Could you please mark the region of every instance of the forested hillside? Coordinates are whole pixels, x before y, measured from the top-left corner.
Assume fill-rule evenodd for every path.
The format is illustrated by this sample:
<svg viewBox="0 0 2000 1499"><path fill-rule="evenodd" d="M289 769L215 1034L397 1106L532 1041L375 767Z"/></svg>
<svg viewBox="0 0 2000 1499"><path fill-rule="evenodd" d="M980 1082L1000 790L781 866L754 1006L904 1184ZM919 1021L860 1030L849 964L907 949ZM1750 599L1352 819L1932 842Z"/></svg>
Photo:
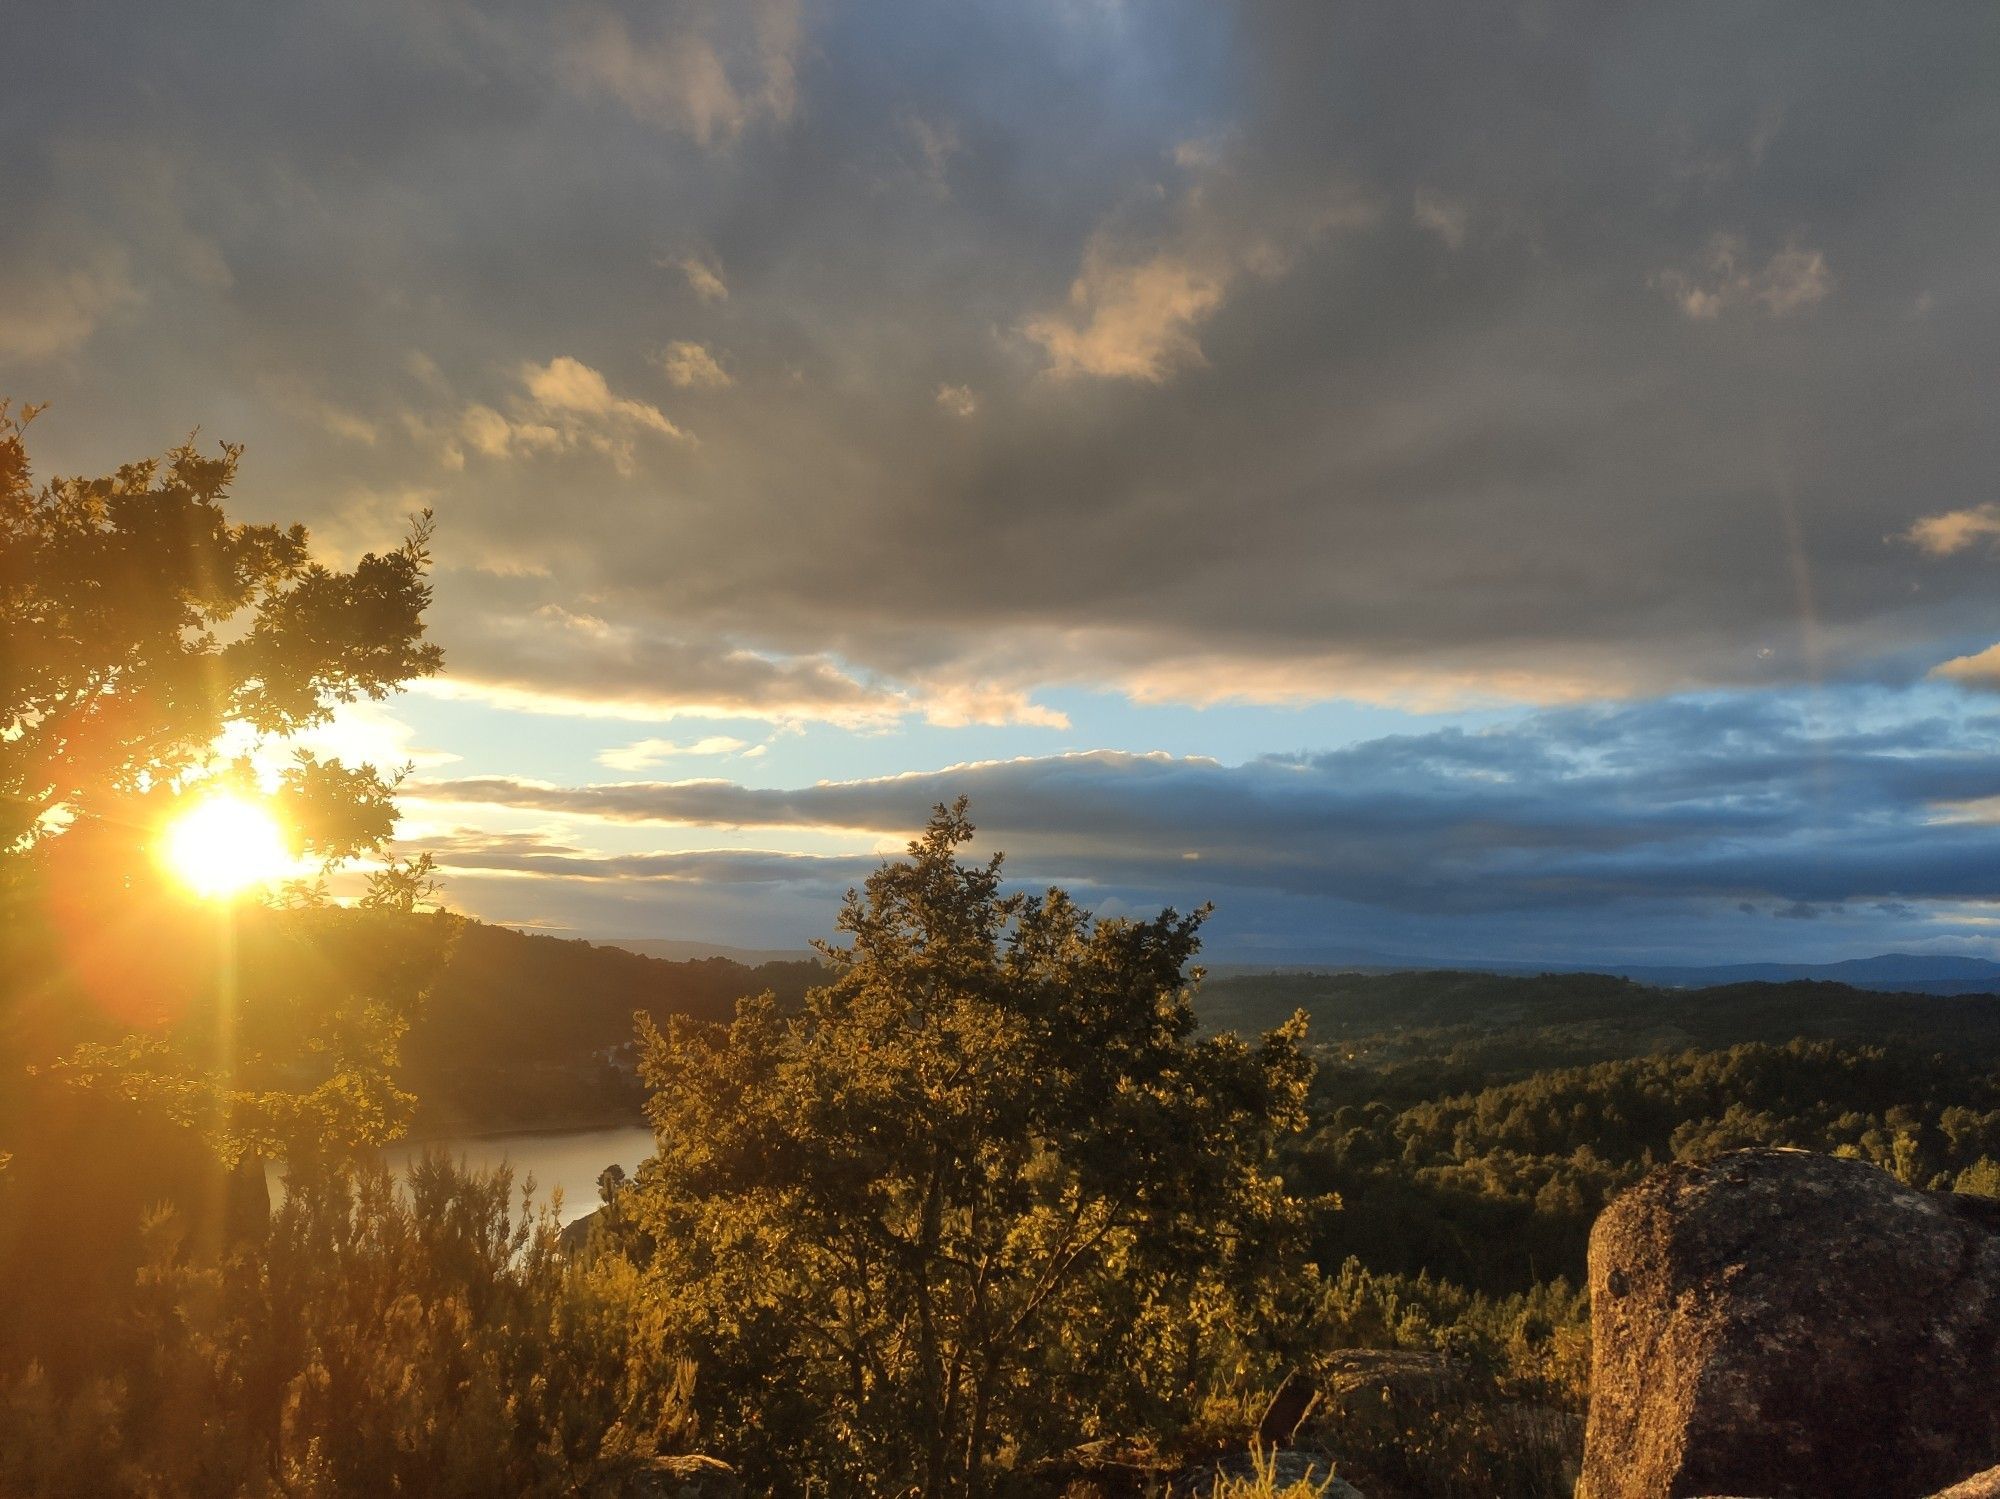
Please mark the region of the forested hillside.
<svg viewBox="0 0 2000 1499"><path fill-rule="evenodd" d="M1749 983L1694 990L1655 987L1599 973L1514 976L1440 970L1374 974L1259 974L1208 978L1197 994L1197 1010L1207 1028L1260 1034L1304 1009L1325 1076L1367 1077L1368 1098L1397 1106L1517 1082L1551 1069L1757 1043L1779 1046L1798 1038L1948 1055L1956 1067L2000 1066L2000 995L1939 996L1872 992L1825 982ZM615 946L527 933L466 920L404 1045L405 1082L420 1099L417 1132L440 1134L638 1122L644 1094L631 1063L634 1012L727 1021L740 998L770 991L789 1009L826 973L817 962L772 962L753 967L722 957L673 962Z"/></svg>
<svg viewBox="0 0 2000 1499"><path fill-rule="evenodd" d="M634 1014L643 1011L663 1024L672 1014L713 1021L732 1017L737 999L768 990L793 1007L825 972L816 962L767 963L754 968L723 958L673 961L588 942L537 935L465 920L403 1047L406 1084L419 1099L416 1132L421 1135L641 1122L643 1095L633 1064Z"/></svg>
<svg viewBox="0 0 2000 1499"><path fill-rule="evenodd" d="M1520 1292L1555 1276L1580 1277L1588 1226L1609 1196L1655 1164L1758 1143L1856 1154L1919 1186L2000 1192L2000 997L1877 994L1828 983L1745 984L1695 991L1658 989L1599 974L1504 975L1416 971L1384 975L1261 975L1210 980L1200 997L1206 1024L1247 1034L1303 1008L1319 1069L1312 1098L1315 1128L1287 1157L1300 1191L1339 1194L1344 1209L1322 1223L1322 1264L1356 1254L1374 1270L1428 1274L1491 1292Z"/></svg>
<svg viewBox="0 0 2000 1499"><path fill-rule="evenodd" d="M1211 978L1203 985L1198 1006L1205 1024L1217 1029L1250 1032L1280 1022L1298 1008L1307 1011L1315 1041L1336 1049L1341 1059L1386 1067L1459 1068L1462 1085L1474 1086L1540 1069L1693 1048L1709 1049L1753 1041L1779 1044L1800 1037L1943 1051L1966 1063L2000 1063L2000 996L1880 993L1828 982L1744 983L1700 989L1661 988L1603 974L1559 972L1526 977L1446 970L1378 974L1261 974Z"/></svg>

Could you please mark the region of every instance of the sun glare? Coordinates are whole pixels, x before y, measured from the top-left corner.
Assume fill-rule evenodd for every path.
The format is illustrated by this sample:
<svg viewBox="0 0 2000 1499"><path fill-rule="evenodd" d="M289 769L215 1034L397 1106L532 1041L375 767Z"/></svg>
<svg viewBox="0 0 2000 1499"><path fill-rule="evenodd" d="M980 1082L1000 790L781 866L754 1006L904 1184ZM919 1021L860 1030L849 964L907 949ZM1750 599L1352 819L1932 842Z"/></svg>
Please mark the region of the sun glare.
<svg viewBox="0 0 2000 1499"><path fill-rule="evenodd" d="M168 825L163 846L164 862L176 877L198 895L217 899L228 898L254 886L270 883L288 873L293 862L279 824L265 809L239 796L225 793L208 796Z"/></svg>

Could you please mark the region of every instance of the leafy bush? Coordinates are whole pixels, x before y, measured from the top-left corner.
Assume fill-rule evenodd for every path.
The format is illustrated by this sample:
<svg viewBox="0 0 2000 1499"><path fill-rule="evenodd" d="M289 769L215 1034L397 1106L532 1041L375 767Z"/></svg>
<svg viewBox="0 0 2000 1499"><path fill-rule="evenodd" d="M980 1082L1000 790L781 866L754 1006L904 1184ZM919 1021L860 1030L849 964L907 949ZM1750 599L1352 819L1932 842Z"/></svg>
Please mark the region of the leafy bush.
<svg viewBox="0 0 2000 1499"><path fill-rule="evenodd" d="M188 1255L180 1214L166 1208L145 1225L146 1251L118 1341L95 1351L96 1370L63 1386L37 1365L0 1387L0 1491L12 1495L617 1494L639 1491L659 1456L687 1446L691 1371L665 1352L666 1339L630 1265L618 1257L572 1258L560 1251L552 1212L530 1209L527 1187L515 1211L510 1174L469 1172L429 1155L400 1187L381 1163L338 1163L296 1170L267 1235L214 1262Z"/></svg>

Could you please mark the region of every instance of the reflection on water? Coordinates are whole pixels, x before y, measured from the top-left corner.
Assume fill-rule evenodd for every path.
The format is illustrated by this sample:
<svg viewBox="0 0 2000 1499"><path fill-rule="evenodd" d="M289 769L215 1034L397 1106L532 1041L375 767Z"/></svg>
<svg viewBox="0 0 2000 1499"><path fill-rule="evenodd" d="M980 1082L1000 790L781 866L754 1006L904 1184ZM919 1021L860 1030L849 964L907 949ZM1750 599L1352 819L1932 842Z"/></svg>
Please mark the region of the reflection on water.
<svg viewBox="0 0 2000 1499"><path fill-rule="evenodd" d="M426 1149L439 1150L475 1169L490 1169L505 1163L513 1169L516 1191L532 1176L537 1203L546 1202L557 1187L563 1192L562 1222L568 1223L598 1207L597 1177L608 1165L619 1164L629 1174L654 1150L651 1131L637 1126L581 1131L526 1133L397 1143L383 1148L384 1158L400 1172ZM283 1192L283 1166L273 1163L266 1171L274 1205Z"/></svg>

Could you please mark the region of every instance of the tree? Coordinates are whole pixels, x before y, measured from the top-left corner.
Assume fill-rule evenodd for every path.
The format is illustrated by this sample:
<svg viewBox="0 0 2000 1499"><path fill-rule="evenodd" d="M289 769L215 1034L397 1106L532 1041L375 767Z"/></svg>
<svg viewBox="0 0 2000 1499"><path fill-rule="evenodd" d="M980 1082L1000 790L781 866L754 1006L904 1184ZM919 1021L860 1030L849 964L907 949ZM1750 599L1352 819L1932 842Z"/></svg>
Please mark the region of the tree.
<svg viewBox="0 0 2000 1499"><path fill-rule="evenodd" d="M53 1325L92 1306L83 1286L116 1284L139 1205L212 1190L189 1182L207 1157L262 1193L254 1158L356 1146L397 1133L411 1101L394 1084L395 1045L442 952L449 925L413 926L403 913L429 894L429 864L394 865L373 883L374 910L201 907L160 877L152 854L165 824L194 798L223 783L268 804L296 852L329 866L380 849L394 828L393 782L375 768L298 752L268 785L255 767L268 752L356 699L379 699L440 665L439 648L424 639L431 519L418 516L402 545L340 570L314 557L305 528L234 522L227 512L242 450L228 444L205 456L191 442L97 478L61 477L36 485L24 441L34 410L0 406L0 1157L10 1155L0 1185L0 1285L36 1283ZM194 1216L203 1231L223 1221L209 1210Z"/></svg>
<svg viewBox="0 0 2000 1499"><path fill-rule="evenodd" d="M398 1178L366 1145L398 1132L411 1101L395 1084L396 1042L456 925L436 911L431 857L386 861L353 907L330 904L321 881L303 881L268 904L204 908L156 877L148 846L178 806L220 778L273 805L299 849L327 865L381 848L395 822L390 782L373 767L298 755L270 787L249 754L439 665L423 636L429 521L421 516L403 545L343 572L314 561L304 529L240 525L225 515L238 450L203 458L189 445L106 478L32 485L19 423L0 406L0 896L0 1143L19 1147L0 1179L0 1492L58 1495L422 1493L602 1496L654 1490L685 1437L686 1371L666 1357L630 1264L564 1252L553 1212L510 1211L511 1183L427 1158ZM259 1153L289 1157L286 1198L269 1216ZM239 1186L261 1211L216 1235L219 1200Z"/></svg>
<svg viewBox="0 0 2000 1499"><path fill-rule="evenodd" d="M1302 1015L1251 1046L1233 1037L1198 1036L1189 996L1202 913L1097 922L1059 889L1040 896L1003 893L999 860L963 865L956 853L973 835L962 799L847 899L838 924L852 945L821 948L836 976L788 1015L769 996L744 1002L731 1025L638 1021L658 1154L639 1171L634 1216L655 1247L649 1274L686 1333L700 1404L755 1477L781 1491L804 1469L839 1491L984 1494L1002 1450L1017 1461L1058 1448L1119 1415L1120 1399L1188 1400L1197 1373L1169 1347L1209 1307L1246 1292L1285 1257L1302 1216L1272 1166L1275 1139L1302 1126L1309 1075Z"/></svg>
<svg viewBox="0 0 2000 1499"><path fill-rule="evenodd" d="M189 443L98 478L60 477L36 487L24 442L33 407L16 417L0 402L0 918L0 1055L38 1065L79 1044L115 1048L80 1057L83 1072L160 1070L176 1047L168 1032L229 1023L231 1072L243 1073L245 1031L214 1009L225 986L241 993L259 983L245 959L250 949L318 939L330 924L233 922L223 934L157 877L152 854L163 826L195 796L226 783L268 802L297 852L328 865L380 849L394 828L393 784L376 768L298 752L269 788L258 784L252 756L330 718L339 704L383 696L440 666L440 649L424 640L430 516L418 516L404 544L339 571L314 558L305 528L232 522L226 511L242 450L226 444L207 457ZM427 856L376 875L367 904L407 911L433 893ZM391 1013L378 1026L349 1025L356 1057L375 1058ZM294 1064L307 1037L296 1005L286 1017L293 1034L270 1036ZM308 954L268 951L268 962L312 975ZM0 1078L0 1128L9 1080Z"/></svg>
<svg viewBox="0 0 2000 1499"><path fill-rule="evenodd" d="M328 719L338 704L385 696L409 679L437 671L441 652L423 639L430 517L421 515L404 545L339 572L312 558L305 527L231 523L224 509L242 450L233 445L205 457L189 443L98 478L58 478L36 489L23 440L33 407L16 420L0 402L0 819L0 849L21 851L63 832L143 831L188 777L211 770L225 726L281 739ZM341 857L375 845L390 832L380 776L305 757L285 777L301 845Z"/></svg>

